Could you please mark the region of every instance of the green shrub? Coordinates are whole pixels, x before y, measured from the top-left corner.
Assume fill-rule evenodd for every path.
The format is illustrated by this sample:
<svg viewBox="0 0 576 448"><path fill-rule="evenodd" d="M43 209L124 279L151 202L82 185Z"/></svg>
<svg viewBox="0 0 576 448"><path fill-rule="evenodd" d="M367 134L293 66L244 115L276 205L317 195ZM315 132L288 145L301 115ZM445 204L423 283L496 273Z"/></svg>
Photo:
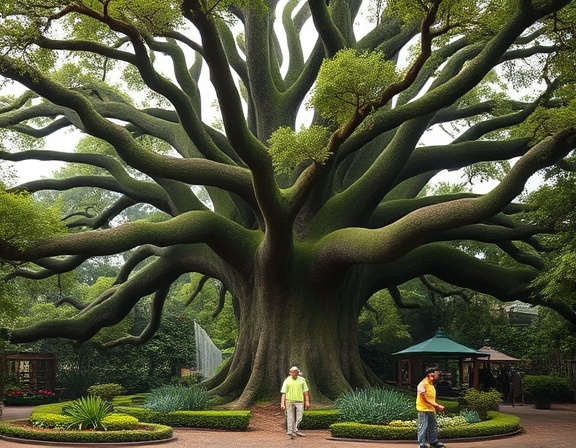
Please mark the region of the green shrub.
<svg viewBox="0 0 576 448"><path fill-rule="evenodd" d="M502 398L501 393L494 389L487 392L483 392L472 388L469 388L464 394L461 406L461 410L476 411L481 420L486 420L488 411L497 411L499 408L498 403Z"/></svg>
<svg viewBox="0 0 576 448"><path fill-rule="evenodd" d="M102 424L108 431L119 430L131 430L137 428L138 424L138 419L132 416L125 414L113 413L106 416L102 419Z"/></svg>
<svg viewBox="0 0 576 448"><path fill-rule="evenodd" d="M304 411L302 420L299 426L302 429L310 430L319 429L328 429L331 424L342 421L342 413L336 409L319 409L317 410L310 410Z"/></svg>
<svg viewBox="0 0 576 448"><path fill-rule="evenodd" d="M107 383L105 384L94 384L88 388L88 394L93 396L97 396L106 401L110 402L115 397L124 393L125 391L122 385L114 383Z"/></svg>
<svg viewBox="0 0 576 448"><path fill-rule="evenodd" d="M545 375L525 375L523 382L525 391L527 392L535 399L547 398L553 401L562 399L571 389L570 384L567 378Z"/></svg>
<svg viewBox="0 0 576 448"><path fill-rule="evenodd" d="M400 392L390 389L374 388L372 389L362 389L347 393L343 395L335 401L335 407L341 411L343 420L369 424L386 424L393 420L400 419L409 419L417 417L413 400Z"/></svg>
<svg viewBox="0 0 576 448"><path fill-rule="evenodd" d="M157 423L167 425L174 427L183 427L213 429L219 429L235 431L242 431L247 429L250 421L251 413L249 410L241 411L230 411L226 410L218 411L215 410L191 411L158 412L149 410L143 407L130 407L118 406L115 411L134 416L141 422Z"/></svg>
<svg viewBox="0 0 576 448"><path fill-rule="evenodd" d="M204 410L208 408L209 403L209 399L207 391L199 387L186 387L175 385L168 385L152 390L144 405L147 409L159 412L169 412L181 410Z"/></svg>
<svg viewBox="0 0 576 448"><path fill-rule="evenodd" d="M77 399L67 406L63 407L63 412L70 417L69 429L81 429L92 428L96 430L102 430L107 428L103 424L103 418L112 413L113 409L109 403L103 400L98 396L90 396Z"/></svg>
<svg viewBox="0 0 576 448"><path fill-rule="evenodd" d="M59 413L39 412L35 412L29 417L29 422L32 426L40 428L66 428L70 425L71 421L70 417Z"/></svg>

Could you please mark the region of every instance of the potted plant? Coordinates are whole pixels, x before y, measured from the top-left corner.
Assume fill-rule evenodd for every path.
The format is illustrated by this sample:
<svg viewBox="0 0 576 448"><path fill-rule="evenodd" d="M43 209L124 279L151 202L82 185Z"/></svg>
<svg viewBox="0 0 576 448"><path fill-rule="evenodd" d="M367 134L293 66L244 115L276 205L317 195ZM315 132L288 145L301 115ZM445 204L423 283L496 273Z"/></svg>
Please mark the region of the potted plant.
<svg viewBox="0 0 576 448"><path fill-rule="evenodd" d="M531 395L535 408L540 409L549 409L553 401L560 399L563 396L570 390L570 386L568 380L565 378L547 375L526 375L524 378L524 390Z"/></svg>

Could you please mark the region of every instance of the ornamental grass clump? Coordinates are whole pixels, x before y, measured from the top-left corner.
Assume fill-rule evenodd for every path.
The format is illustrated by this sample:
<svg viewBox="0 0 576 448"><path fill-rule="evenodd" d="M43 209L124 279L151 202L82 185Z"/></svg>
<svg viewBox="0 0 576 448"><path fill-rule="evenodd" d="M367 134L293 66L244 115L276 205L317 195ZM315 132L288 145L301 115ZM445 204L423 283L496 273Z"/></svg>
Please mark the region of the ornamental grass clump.
<svg viewBox="0 0 576 448"><path fill-rule="evenodd" d="M76 429L80 430L92 428L95 430L105 430L107 429L102 422L105 417L113 412L113 408L109 403L97 396L88 396L77 399L62 409L62 413L71 419L67 429Z"/></svg>
<svg viewBox="0 0 576 448"><path fill-rule="evenodd" d="M144 407L150 410L160 412L170 412L184 410L206 410L209 406L209 398L206 390L199 387L186 387L178 385L168 385L152 390L148 398L144 404Z"/></svg>
<svg viewBox="0 0 576 448"><path fill-rule="evenodd" d="M480 423L481 419L477 411L473 410L465 409L460 412L461 416L465 418L466 422L470 424L476 423Z"/></svg>
<svg viewBox="0 0 576 448"><path fill-rule="evenodd" d="M344 421L348 421L369 424L376 424L385 425L394 420L409 420L417 417L413 400L401 393L390 389L374 388L372 389L362 389L346 393L336 400L335 407L341 411Z"/></svg>

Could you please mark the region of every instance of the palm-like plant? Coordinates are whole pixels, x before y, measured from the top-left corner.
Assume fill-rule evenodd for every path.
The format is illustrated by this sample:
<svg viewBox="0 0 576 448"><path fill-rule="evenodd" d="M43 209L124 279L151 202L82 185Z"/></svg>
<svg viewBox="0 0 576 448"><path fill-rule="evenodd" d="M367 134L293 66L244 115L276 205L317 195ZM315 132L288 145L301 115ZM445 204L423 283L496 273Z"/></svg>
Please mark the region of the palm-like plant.
<svg viewBox="0 0 576 448"><path fill-rule="evenodd" d="M106 430L105 426L102 424L102 420L108 415L113 412L113 407L107 402L103 400L98 396L86 396L77 399L63 409L63 412L72 418L68 428L78 429L80 430L88 428L92 428L96 430Z"/></svg>

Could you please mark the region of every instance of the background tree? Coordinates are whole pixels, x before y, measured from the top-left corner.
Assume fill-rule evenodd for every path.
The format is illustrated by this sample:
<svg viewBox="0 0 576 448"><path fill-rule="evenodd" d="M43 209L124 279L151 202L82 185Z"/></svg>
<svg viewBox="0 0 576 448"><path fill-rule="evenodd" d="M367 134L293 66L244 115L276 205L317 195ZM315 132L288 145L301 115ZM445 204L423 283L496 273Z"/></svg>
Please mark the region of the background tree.
<svg viewBox="0 0 576 448"><path fill-rule="evenodd" d="M475 290L509 301L544 302L531 283L544 265L538 254L545 249L536 236L550 230L523 219L524 206L512 203L533 174L571 154L576 140L573 123L574 3L568 0L510 0L486 3L467 0L389 0L374 25L361 17L363 1L258 2L52 0L41 4L27 0L0 4L0 75L24 90L3 99L0 115L5 160L56 160L90 166L87 174L59 180L44 179L16 186L10 191L87 188L113 191L106 208L87 214L85 204L66 220L68 235L36 238L23 248L4 238L0 242L0 257L21 266L7 276L42 278L69 271L92 257L127 253L111 288L70 318L40 321L26 328L1 330L14 343L58 336L82 342L124 319L142 298L153 296L149 322L139 335L120 338L124 343L144 343L156 333L171 285L184 274L195 272L218 280L229 293L238 323L237 348L227 365L207 384L214 393L242 407L265 395L276 395L287 366L296 363L305 371L316 400L333 399L351 388L368 386L377 380L359 359L357 317L374 292L387 288L396 305L405 306L398 287L411 279L423 278ZM419 194L438 172L462 168L470 175L496 178L496 186L486 194ZM42 149L41 139L72 127L88 137L81 152ZM455 241L474 241L497 248L511 263L497 265L469 253ZM569 300L555 296L544 303L572 322L576 322ZM206 123L206 98L213 90L219 108L218 126ZM130 219L127 209L144 203L154 211L145 219ZM427 132L440 126L453 135L444 142ZM203 63L209 68L210 88L201 83ZM276 16L281 20L286 39L276 33ZM304 103L313 110L307 116L299 113Z"/></svg>

